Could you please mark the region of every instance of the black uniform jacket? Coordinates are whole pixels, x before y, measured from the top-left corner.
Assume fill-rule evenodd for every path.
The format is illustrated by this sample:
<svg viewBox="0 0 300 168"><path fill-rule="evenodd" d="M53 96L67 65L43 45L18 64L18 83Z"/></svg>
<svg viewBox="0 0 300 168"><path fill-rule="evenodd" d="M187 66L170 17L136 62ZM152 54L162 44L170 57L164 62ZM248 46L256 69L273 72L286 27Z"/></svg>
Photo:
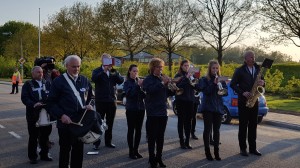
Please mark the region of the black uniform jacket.
<svg viewBox="0 0 300 168"><path fill-rule="evenodd" d="M77 119L81 117L84 111L79 102L72 89L67 81L64 76L65 75L61 75L54 79L52 83L47 103L48 106L47 106L51 114L57 118L57 126L58 128L62 128L67 127L67 125L62 123L60 119L63 114L64 114L70 117L72 121ZM93 95L92 94L92 87L90 83L87 78L81 75L79 75L76 81L76 82L68 75L69 78L75 86L76 90L79 92L83 106L88 105Z"/></svg>
<svg viewBox="0 0 300 168"><path fill-rule="evenodd" d="M38 120L39 116L39 113L41 109L41 107L36 108L32 107L38 102L43 102L41 103L46 104L46 101L49 93L50 87L50 82L47 81L43 79L42 82L42 86L40 86L38 82L35 80L30 80L25 82L22 88L21 100L26 107L26 118L28 122L30 122L34 123ZM39 98L39 91L41 95L41 101Z"/></svg>
<svg viewBox="0 0 300 168"><path fill-rule="evenodd" d="M124 80L124 78L118 73L117 73L114 75L109 75L109 76L106 74L101 66L92 71L92 80L95 84L95 97L96 101L103 102L115 102L116 100L116 84L122 84Z"/></svg>

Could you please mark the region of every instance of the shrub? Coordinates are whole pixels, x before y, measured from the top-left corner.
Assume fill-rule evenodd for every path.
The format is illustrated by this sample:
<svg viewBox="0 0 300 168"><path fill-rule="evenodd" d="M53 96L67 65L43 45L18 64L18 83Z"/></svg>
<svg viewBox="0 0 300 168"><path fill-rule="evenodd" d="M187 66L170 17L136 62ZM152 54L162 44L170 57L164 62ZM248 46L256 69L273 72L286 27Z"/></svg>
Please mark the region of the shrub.
<svg viewBox="0 0 300 168"><path fill-rule="evenodd" d="M299 96L300 90L300 79L296 79L293 75L292 78L286 83L289 83L280 89L281 93L283 93L289 98L296 96Z"/></svg>
<svg viewBox="0 0 300 168"><path fill-rule="evenodd" d="M272 92L274 93L279 91L281 83L282 83L283 77L283 73L277 69L276 69L274 73L271 73L270 70L267 70L265 76L265 88L267 92Z"/></svg>

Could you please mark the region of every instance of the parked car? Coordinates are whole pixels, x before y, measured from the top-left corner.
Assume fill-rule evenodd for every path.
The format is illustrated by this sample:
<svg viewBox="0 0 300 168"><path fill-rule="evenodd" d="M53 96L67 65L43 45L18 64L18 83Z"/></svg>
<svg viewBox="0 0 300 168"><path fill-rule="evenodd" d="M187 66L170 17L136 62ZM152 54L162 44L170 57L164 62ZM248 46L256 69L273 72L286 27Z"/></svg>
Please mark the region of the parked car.
<svg viewBox="0 0 300 168"><path fill-rule="evenodd" d="M224 110L224 114L222 119L222 123L225 124L229 124L233 118L237 119L238 117L238 98L237 93L233 91L233 90L230 86L230 81L229 79L227 83L228 89L228 95L223 97ZM264 116L266 116L269 110L269 109L267 106L266 100L264 96L263 95L259 97L259 102L258 119L258 123L260 123L263 119ZM176 103L175 96L172 101L173 109L174 113L177 114ZM199 97L200 101L199 107L200 105L201 107L201 100L202 92Z"/></svg>

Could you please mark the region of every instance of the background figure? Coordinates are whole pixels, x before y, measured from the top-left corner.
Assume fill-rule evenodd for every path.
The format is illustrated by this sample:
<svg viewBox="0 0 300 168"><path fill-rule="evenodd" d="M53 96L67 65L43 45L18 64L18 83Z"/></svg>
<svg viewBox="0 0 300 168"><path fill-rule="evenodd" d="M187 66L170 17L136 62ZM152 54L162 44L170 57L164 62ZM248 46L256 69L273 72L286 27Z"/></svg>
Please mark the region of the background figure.
<svg viewBox="0 0 300 168"><path fill-rule="evenodd" d="M191 124L191 136L193 139L198 140L198 138L195 134L196 129L195 131L197 120L197 115L198 107L200 103L199 98L199 92L197 91L196 90L195 97L193 105L192 119Z"/></svg>
<svg viewBox="0 0 300 168"><path fill-rule="evenodd" d="M176 74L174 78L175 80L179 79L180 80L176 83L177 87L183 89L183 93L179 95L177 93L175 96L176 101L176 105L178 112L178 126L177 124L178 133L180 141L180 147L183 149L192 149L192 148L189 142L190 138L193 114L194 114L194 110L195 92L195 88L191 83L190 78L193 74L189 73L190 64L188 60L184 60L180 62L180 67L177 74ZM185 138L184 140L184 135L182 134L185 134Z"/></svg>
<svg viewBox="0 0 300 168"><path fill-rule="evenodd" d="M167 167L162 161L162 153L164 141L164 135L168 118L167 109L167 97L173 94L168 88L167 86L171 78L161 74L164 66L164 61L158 58L153 58L149 64L149 70L150 74L144 79L143 84L143 88L146 93L145 103L147 116L146 125L146 130L148 139L148 143L149 161L151 167L157 167L157 163L159 163L160 167ZM155 152L155 147L156 149L156 155Z"/></svg>
<svg viewBox="0 0 300 168"><path fill-rule="evenodd" d="M15 94L13 93L17 94L18 92L18 86L21 80L20 72L19 72L17 67L16 69L15 67L14 72L12 76L12 90L10 94ZM15 91L16 89L16 93Z"/></svg>
<svg viewBox="0 0 300 168"><path fill-rule="evenodd" d="M260 156L261 154L256 147L257 127L258 105L258 101L257 99L255 105L251 108L246 107L246 102L252 95L251 91L258 74L261 68L255 63L255 55L253 51L246 51L244 54L244 64L240 67L236 69L233 75L230 86L238 95L238 100L239 122L239 131L238 135L240 150L240 154L243 156L248 156L247 149L246 139L247 135L247 130L248 132L249 153ZM258 86L264 86L264 82L262 79L258 79Z"/></svg>
<svg viewBox="0 0 300 168"><path fill-rule="evenodd" d="M48 144L49 138L50 132L51 134L52 125L47 126L43 126L37 127L36 124L39 118L39 114L46 104L46 101L49 93L50 87L50 83L43 79L43 69L39 66L35 66L32 70L32 80L26 81L22 88L21 99L24 105L26 105L26 117L29 136L28 147L28 155L31 164L36 164L38 155L37 152L37 146L38 142L41 149L39 153L41 160L48 161L52 161L52 157L48 156L49 149Z"/></svg>
<svg viewBox="0 0 300 168"><path fill-rule="evenodd" d="M101 114L100 115L103 120L106 116L106 121L108 128L105 132L105 145L106 147L115 148L115 146L112 142L112 132L114 120L116 112L117 105L116 104L116 85L118 84L122 84L124 80L124 79L112 66L112 60L110 55L105 53L101 56L102 64L101 66L93 70L92 75L92 80L95 84L95 93L96 111ZM101 141L100 139L94 143L94 148L95 150L99 150L99 146Z"/></svg>
<svg viewBox="0 0 300 168"><path fill-rule="evenodd" d="M203 136L205 151L206 158L209 160L213 160L210 150L210 138L211 130L213 131L214 149L215 160L221 160L219 153L219 149L220 131L221 121L223 113L223 104L222 95L218 94L219 89L218 84L218 76L220 76L220 66L216 60L211 60L208 64L208 68L206 76L201 78L199 83L200 87L203 93L202 101L201 99L202 106L201 110L203 114L204 127ZM223 80L221 83L223 88L228 89L226 84Z"/></svg>
<svg viewBox="0 0 300 168"><path fill-rule="evenodd" d="M143 92L141 88L143 81L142 79L138 78L138 69L137 65L131 64L128 71L126 80L124 84L124 89L126 96L126 114L128 129L127 135L127 139L129 150L129 157L133 159L140 158L142 158L142 156L138 151L140 141L141 137L141 131L143 123L145 112L144 97L145 99L145 92Z"/></svg>
<svg viewBox="0 0 300 168"><path fill-rule="evenodd" d="M55 78L60 75L60 72L58 70L54 69L55 65L55 61L54 57L43 57L41 58L36 58L35 62L34 63L35 66L40 66L43 70L43 79L44 79L51 84L54 79ZM49 140L48 145L50 149L54 143L54 142ZM52 126L49 130L48 135L50 135L52 131ZM55 120L51 115L50 117L51 119L49 120L53 121Z"/></svg>
<svg viewBox="0 0 300 168"><path fill-rule="evenodd" d="M92 87L90 83L86 77L79 75L81 63L80 57L76 55L71 55L66 58L64 62L67 72L63 75L58 76L52 83L51 88L49 95L48 102L48 108L52 115L57 118L57 124L59 139L60 150L59 153L59 168L69 168L67 167L75 168L82 167L83 157L83 150L84 146L83 142L79 140L76 136L72 134L68 124L72 124L72 122L79 119L83 114L85 110L93 110L93 107L90 105L86 105L90 102L92 95ZM72 85L77 89L73 91L70 85ZM70 80L70 84L67 81L68 78ZM74 92L77 92L80 94L74 94Z"/></svg>

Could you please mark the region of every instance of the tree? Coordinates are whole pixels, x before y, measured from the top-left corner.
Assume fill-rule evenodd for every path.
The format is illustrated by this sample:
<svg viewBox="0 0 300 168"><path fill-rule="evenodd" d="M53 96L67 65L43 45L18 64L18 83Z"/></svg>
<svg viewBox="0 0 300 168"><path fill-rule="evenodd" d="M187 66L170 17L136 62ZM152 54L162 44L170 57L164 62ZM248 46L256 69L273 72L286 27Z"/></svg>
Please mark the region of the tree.
<svg viewBox="0 0 300 168"><path fill-rule="evenodd" d="M5 23L2 30L4 30L1 34L1 36L3 32L7 34L7 38L3 44L2 48L3 52L3 55L7 58L12 58L16 60L16 61L23 57L28 60L34 60L38 54L38 28L29 23L21 22L10 21L10 22Z"/></svg>
<svg viewBox="0 0 300 168"><path fill-rule="evenodd" d="M70 54L76 54L82 58L91 56L91 51L93 44L93 40L92 36L93 32L91 30L93 18L92 8L85 3L77 2L72 7L68 8L64 8L58 13L52 17L49 24L44 27L45 43L44 47L47 47L46 53L50 53L57 54L58 52L58 57L63 58Z"/></svg>
<svg viewBox="0 0 300 168"><path fill-rule="evenodd" d="M238 42L242 40L242 35L247 27L248 29L254 20L250 19L253 18L254 14L252 10L252 0L197 0L195 4L193 4L187 0L186 0L189 4L190 9L196 21L197 27L197 33L199 36L200 40L207 44L217 51L218 55L217 59L220 65L222 65L223 51L225 50L233 44Z"/></svg>
<svg viewBox="0 0 300 168"><path fill-rule="evenodd" d="M172 63L171 54L176 51L177 47L193 34L194 27L193 24L193 20L192 16L190 12L188 12L188 8L185 2L181 0L158 0L156 1L152 1L152 4L148 4L145 8L145 18L147 21L146 26L146 33L148 37L156 43L154 44L164 51L168 53L169 72L172 73L171 69Z"/></svg>
<svg viewBox="0 0 300 168"><path fill-rule="evenodd" d="M133 54L145 46L144 41L145 37L144 30L143 4L143 0L116 0L115 2L107 1L106 6L111 10L105 10L106 18L110 18L109 21L110 26L113 31L115 38L115 42L121 44L119 49L124 51L129 52L130 58L133 62Z"/></svg>
<svg viewBox="0 0 300 168"><path fill-rule="evenodd" d="M300 1L298 0L261 0L261 10L260 14L265 17L266 20L263 23L262 27L263 31L265 31L271 34L271 35L268 41L280 43L286 41L286 40L290 41L295 45L299 47L300 47Z"/></svg>

